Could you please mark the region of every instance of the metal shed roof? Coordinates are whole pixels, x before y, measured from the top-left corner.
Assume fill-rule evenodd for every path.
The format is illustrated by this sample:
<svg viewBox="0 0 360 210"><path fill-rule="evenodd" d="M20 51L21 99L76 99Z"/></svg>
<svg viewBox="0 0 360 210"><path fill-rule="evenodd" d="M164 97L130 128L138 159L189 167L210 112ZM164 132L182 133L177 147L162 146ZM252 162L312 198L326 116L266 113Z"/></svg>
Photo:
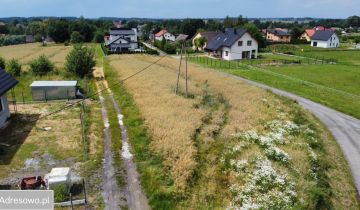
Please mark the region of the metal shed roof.
<svg viewBox="0 0 360 210"><path fill-rule="evenodd" d="M18 82L18 81L4 70L0 68L0 96L1 96L9 90L14 87L15 87Z"/></svg>
<svg viewBox="0 0 360 210"><path fill-rule="evenodd" d="M73 87L77 85L77 81L35 81L29 86L32 87Z"/></svg>

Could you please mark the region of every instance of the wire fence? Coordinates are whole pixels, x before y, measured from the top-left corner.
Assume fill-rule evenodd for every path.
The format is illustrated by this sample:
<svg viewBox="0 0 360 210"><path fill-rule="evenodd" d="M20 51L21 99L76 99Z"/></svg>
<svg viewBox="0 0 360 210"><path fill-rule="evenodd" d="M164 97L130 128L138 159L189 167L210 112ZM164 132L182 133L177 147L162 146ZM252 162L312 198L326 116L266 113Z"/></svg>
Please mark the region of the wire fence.
<svg viewBox="0 0 360 210"><path fill-rule="evenodd" d="M253 66L261 66L284 65L310 65L333 64L333 60L327 59L318 59L298 57L291 57L291 59L273 58L246 59L233 61L221 60L222 59L211 58L206 56L202 56L190 55L188 59L199 63L205 64L210 67L216 68L235 69L243 69L248 67L248 65Z"/></svg>

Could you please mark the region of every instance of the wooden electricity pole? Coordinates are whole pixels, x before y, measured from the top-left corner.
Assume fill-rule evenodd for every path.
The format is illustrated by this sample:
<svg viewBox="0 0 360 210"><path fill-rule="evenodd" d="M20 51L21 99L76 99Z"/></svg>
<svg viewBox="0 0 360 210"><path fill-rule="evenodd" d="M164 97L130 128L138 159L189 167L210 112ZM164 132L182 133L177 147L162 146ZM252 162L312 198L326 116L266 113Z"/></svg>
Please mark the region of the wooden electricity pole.
<svg viewBox="0 0 360 210"><path fill-rule="evenodd" d="M180 71L181 71L182 57L183 49L184 47L182 43L181 49L180 62L178 70L177 81L175 93L177 96L179 87Z"/></svg>

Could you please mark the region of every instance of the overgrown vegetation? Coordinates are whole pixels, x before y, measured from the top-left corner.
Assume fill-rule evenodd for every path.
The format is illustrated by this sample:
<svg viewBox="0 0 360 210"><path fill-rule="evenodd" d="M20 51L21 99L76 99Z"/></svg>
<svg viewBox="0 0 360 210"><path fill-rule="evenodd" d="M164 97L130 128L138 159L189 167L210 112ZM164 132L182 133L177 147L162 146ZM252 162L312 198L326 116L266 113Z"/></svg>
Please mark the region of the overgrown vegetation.
<svg viewBox="0 0 360 210"><path fill-rule="evenodd" d="M339 149L331 135L310 115L302 110L292 101L276 97L271 94L229 78L224 77L219 74L189 65L191 99L173 95L173 82L170 78L176 78L178 61L169 58L165 58L142 75L112 89L124 112L126 125L129 133L142 183L153 209L209 209L249 207L251 203L265 209L303 209L356 208L357 204L356 191L351 179L351 174ZM123 55L119 56L111 56L105 60L105 67L110 85L118 82L120 78L124 78L159 58L139 55ZM258 135L250 137L248 141L242 135L252 130ZM338 185L340 177L342 184Z"/></svg>
<svg viewBox="0 0 360 210"><path fill-rule="evenodd" d="M22 67L18 60L14 59L9 60L6 64L6 71L12 75L12 76L17 77L15 76L20 76Z"/></svg>

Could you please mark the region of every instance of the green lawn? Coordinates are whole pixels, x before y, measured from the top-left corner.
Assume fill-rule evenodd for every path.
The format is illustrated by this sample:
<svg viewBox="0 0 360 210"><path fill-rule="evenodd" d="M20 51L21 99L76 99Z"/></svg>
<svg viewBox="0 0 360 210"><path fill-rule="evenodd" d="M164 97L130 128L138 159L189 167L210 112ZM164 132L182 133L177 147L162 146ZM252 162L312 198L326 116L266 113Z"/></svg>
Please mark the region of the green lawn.
<svg viewBox="0 0 360 210"><path fill-rule="evenodd" d="M319 55L323 55L329 58L334 58L338 60L344 58L342 63L334 64L307 64L305 61L300 64L280 65L254 65L260 62L266 63L262 59L271 59L275 60L285 57L296 59L295 57L281 55L263 54L262 58L257 60L244 62L212 61L211 65L206 59L190 59L194 62L229 73L266 84L270 86L288 91L320 103L342 112L353 116L360 119L360 66L356 66L360 61L360 51L344 51L336 50L330 51L322 50L318 50ZM317 52L305 52L315 54ZM250 64L251 66L243 64Z"/></svg>

